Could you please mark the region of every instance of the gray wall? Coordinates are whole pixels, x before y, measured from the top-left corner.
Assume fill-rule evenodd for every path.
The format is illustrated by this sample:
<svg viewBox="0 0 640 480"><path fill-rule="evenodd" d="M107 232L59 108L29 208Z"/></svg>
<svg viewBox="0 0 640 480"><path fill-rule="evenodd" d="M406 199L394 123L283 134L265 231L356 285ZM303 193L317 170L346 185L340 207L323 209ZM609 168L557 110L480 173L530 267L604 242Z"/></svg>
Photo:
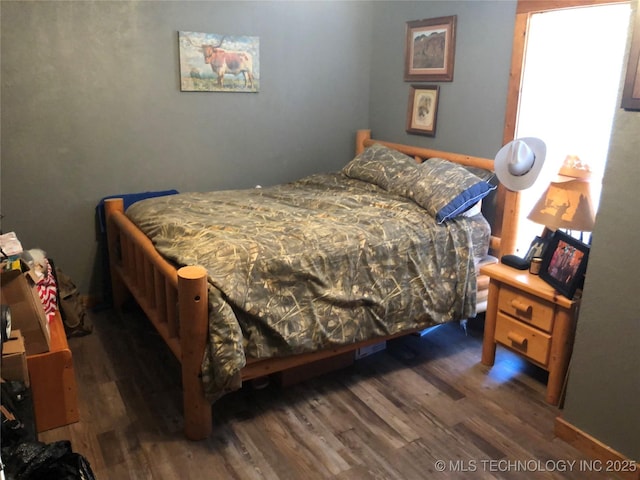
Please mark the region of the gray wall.
<svg viewBox="0 0 640 480"><path fill-rule="evenodd" d="M369 125L376 138L489 158L493 158L502 145L516 6L516 0L482 1L448 1L388 2L373 2L373 26L370 88L371 92ZM453 82L404 82L406 25L407 21L450 16L457 16L454 73ZM410 85L414 83L425 85L439 85L440 93L435 137L406 134L406 119ZM492 195L483 202L483 212L490 222L494 221L496 195Z"/></svg>
<svg viewBox="0 0 640 480"><path fill-rule="evenodd" d="M1 132L1 193L2 231L16 231L26 248L40 247L76 280L83 292L100 291L100 264L94 224L94 207L104 195L175 188L181 191L248 187L284 182L312 172L338 169L353 156L354 129L368 127L371 19L369 2L188 2L144 1L2 2L1 7ZM179 30L259 36L260 40L261 90L258 94L181 92L179 88L177 34Z"/></svg>
<svg viewBox="0 0 640 480"><path fill-rule="evenodd" d="M442 150L492 158L502 145L502 141L514 28L516 1L434 1L412 2L374 2L374 33L372 40L370 126L377 137ZM405 133L409 90L411 83L403 82L404 64L405 27L407 21L457 15L454 78L452 82L422 82L441 86L435 138Z"/></svg>
<svg viewBox="0 0 640 480"><path fill-rule="evenodd" d="M640 460L640 414L638 409L640 400L640 296L638 274L640 270L640 259L634 253L640 242L640 235L637 193L640 180L639 156L640 148L640 113L617 109L614 123L598 214L596 222L571 365L564 415L566 420L631 459Z"/></svg>
<svg viewBox="0 0 640 480"><path fill-rule="evenodd" d="M181 191L248 187L287 181L307 173L338 168L351 157L354 129L370 127L381 138L490 157L501 145L515 6L515 2L152 2L0 2L2 22L2 84L1 203L3 231L17 231L26 248L41 247L78 282L83 292L100 293L102 279L93 208L102 197L114 194L175 188ZM455 81L442 83L436 138L428 138L404 133L409 84L403 81L405 21L457 14ZM258 94L179 92L177 34L179 30L260 36L261 90Z"/></svg>

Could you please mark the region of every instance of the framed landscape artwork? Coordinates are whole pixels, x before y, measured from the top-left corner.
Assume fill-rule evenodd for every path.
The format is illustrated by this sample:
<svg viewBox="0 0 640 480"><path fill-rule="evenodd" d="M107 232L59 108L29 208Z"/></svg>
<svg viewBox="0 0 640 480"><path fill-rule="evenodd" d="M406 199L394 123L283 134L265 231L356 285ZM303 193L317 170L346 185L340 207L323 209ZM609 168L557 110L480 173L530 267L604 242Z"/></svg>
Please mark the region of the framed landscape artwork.
<svg viewBox="0 0 640 480"><path fill-rule="evenodd" d="M448 16L407 22L406 32L404 81L452 81L454 72L456 16Z"/></svg>

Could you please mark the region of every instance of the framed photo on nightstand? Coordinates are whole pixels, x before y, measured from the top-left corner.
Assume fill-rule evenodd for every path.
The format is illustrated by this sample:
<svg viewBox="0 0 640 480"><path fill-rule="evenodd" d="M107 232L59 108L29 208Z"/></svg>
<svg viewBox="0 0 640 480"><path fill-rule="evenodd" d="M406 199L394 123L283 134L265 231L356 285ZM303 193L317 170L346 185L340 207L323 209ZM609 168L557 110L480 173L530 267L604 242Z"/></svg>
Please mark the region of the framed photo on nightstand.
<svg viewBox="0 0 640 480"><path fill-rule="evenodd" d="M559 230L557 230L549 241L543 259L540 273L540 277L562 294L568 298L572 299L578 287L582 286L587 265L589 251L590 249L588 245Z"/></svg>
<svg viewBox="0 0 640 480"><path fill-rule="evenodd" d="M533 258L543 258L550 239L549 237L544 237L536 236L532 242L526 255L524 260L530 263Z"/></svg>

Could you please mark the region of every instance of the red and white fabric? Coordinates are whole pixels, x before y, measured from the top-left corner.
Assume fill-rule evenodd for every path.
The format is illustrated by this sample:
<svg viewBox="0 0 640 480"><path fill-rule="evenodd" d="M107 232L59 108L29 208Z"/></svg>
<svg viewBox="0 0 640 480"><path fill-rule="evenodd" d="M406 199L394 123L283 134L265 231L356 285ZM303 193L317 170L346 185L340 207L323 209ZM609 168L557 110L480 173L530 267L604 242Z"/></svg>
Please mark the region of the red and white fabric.
<svg viewBox="0 0 640 480"><path fill-rule="evenodd" d="M55 278L53 274L51 264L47 261L47 273L36 284L39 296L44 308L48 321L51 322L58 308L57 301L57 287Z"/></svg>

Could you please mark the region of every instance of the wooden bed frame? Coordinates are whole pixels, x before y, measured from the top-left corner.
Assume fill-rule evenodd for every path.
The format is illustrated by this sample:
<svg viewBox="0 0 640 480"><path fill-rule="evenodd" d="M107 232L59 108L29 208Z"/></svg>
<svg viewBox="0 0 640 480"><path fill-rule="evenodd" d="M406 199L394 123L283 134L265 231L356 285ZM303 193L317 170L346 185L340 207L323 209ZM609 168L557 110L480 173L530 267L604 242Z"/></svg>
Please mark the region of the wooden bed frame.
<svg viewBox="0 0 640 480"><path fill-rule="evenodd" d="M124 214L123 199L117 198L105 201L109 257L114 306L120 309L130 292L182 365L184 427L185 437L194 440L206 439L212 432L212 405L204 396L201 380L201 366L208 335L208 322L207 271L201 266L188 266L177 269L158 253L151 242ZM384 337L354 344L311 353L261 360L248 359L241 373L242 381L249 380L345 353L392 338ZM461 164L493 170L493 160L411 146L372 140L369 130L359 130L356 136L356 155L374 143L381 143L413 157L419 162L432 157L444 158ZM492 235L491 248L494 255L510 253L513 247L515 218L517 212L518 194L505 189L498 195L499 209L495 220L501 222L500 228L493 228L498 234Z"/></svg>

